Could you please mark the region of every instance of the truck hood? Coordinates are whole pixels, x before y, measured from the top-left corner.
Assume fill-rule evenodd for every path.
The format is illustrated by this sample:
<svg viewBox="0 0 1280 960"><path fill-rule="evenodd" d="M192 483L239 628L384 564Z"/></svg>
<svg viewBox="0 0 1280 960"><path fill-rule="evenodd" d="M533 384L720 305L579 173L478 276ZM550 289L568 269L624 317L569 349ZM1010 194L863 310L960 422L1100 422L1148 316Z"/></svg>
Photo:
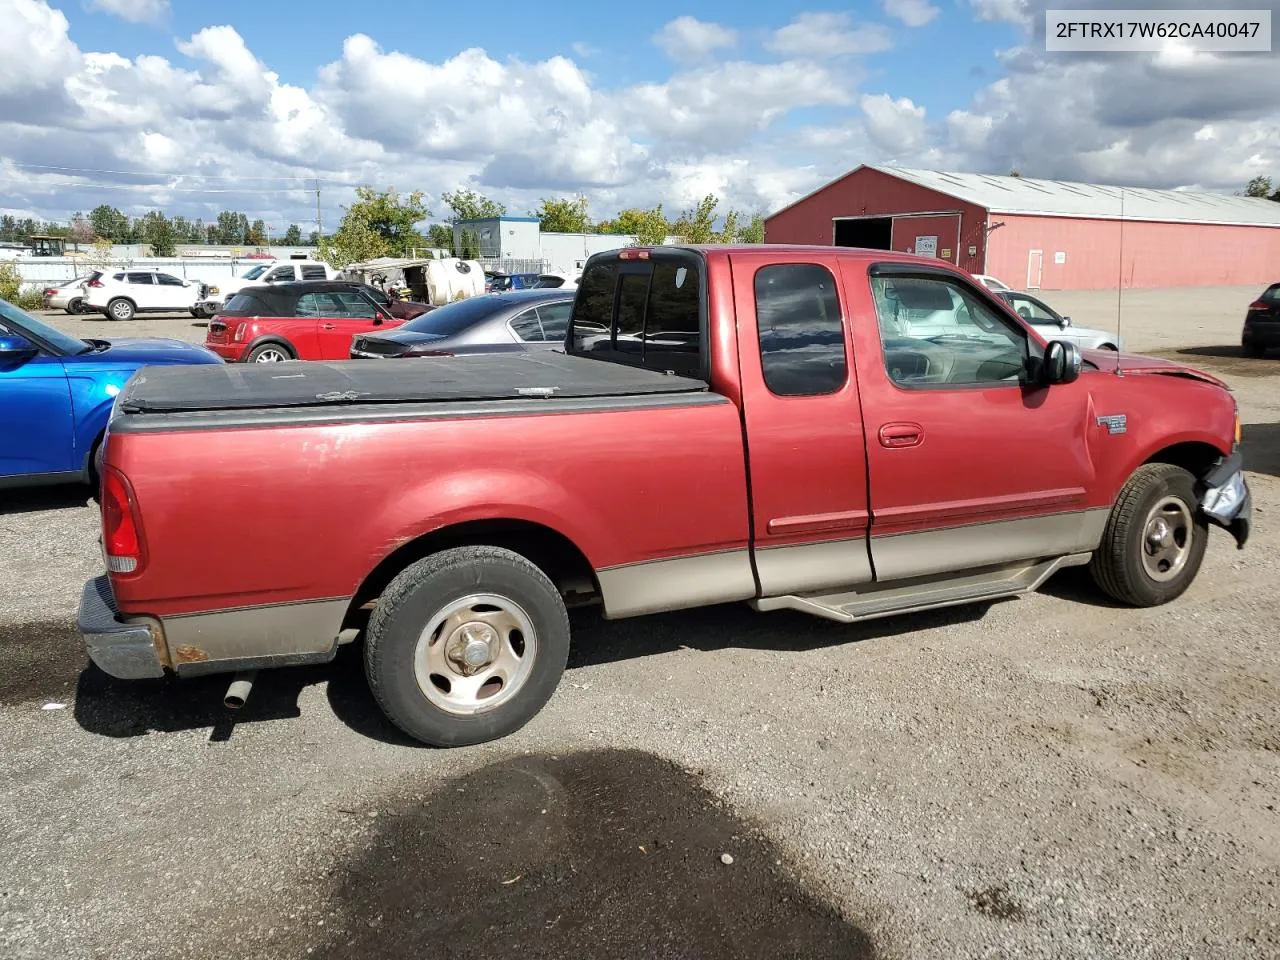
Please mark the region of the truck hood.
<svg viewBox="0 0 1280 960"><path fill-rule="evenodd" d="M181 340L160 338L128 338L119 340L101 340L89 341L97 345L106 344L105 348L75 358L82 362L114 363L142 366L152 364L201 364L222 363L222 359L204 347Z"/></svg>
<svg viewBox="0 0 1280 960"><path fill-rule="evenodd" d="M1083 358L1105 372L1114 372L1119 358L1119 369L1125 375L1166 375L1201 381L1229 390L1229 385L1224 381L1210 374L1185 364L1165 359L1141 355L1102 350L1082 350Z"/></svg>

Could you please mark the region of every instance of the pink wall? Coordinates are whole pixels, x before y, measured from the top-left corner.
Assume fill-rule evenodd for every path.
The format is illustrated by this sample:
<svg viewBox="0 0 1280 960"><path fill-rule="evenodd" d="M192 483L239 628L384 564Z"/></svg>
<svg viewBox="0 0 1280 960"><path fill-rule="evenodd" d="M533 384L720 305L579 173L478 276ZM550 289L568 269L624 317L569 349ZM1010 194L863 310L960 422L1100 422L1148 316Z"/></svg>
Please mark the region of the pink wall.
<svg viewBox="0 0 1280 960"><path fill-rule="evenodd" d="M878 216L920 212L958 211L962 214L959 265L970 272L982 272L986 210L869 168L859 168L765 220L765 238L769 243L829 245L833 243L833 217ZM898 240L919 225L910 219L894 221L892 246L899 251L906 248ZM954 228L946 232L939 228L939 254L954 235ZM976 251L971 257L967 252L970 246Z"/></svg>
<svg viewBox="0 0 1280 960"><path fill-rule="evenodd" d="M1123 287L1148 288L1266 284L1280 279L1280 228L1140 222L1126 221L1123 226L1124 244ZM1116 288L1121 278L1119 221L1005 215L992 213L990 223L1005 223L988 234L986 272L1017 288L1028 285L1028 255L1031 250L1043 250L1041 289L1051 290ZM1066 254L1064 264L1055 263L1056 253Z"/></svg>

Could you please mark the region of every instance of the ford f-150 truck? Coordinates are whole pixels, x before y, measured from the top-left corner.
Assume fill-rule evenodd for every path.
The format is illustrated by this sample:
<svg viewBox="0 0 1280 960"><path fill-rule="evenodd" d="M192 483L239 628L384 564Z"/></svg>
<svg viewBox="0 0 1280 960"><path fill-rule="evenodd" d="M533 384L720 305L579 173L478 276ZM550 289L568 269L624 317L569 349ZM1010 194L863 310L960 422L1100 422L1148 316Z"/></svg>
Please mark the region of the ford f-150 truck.
<svg viewBox="0 0 1280 960"><path fill-rule="evenodd" d="M142 370L118 397L108 431L100 490L106 575L86 584L78 620L93 662L120 678L236 672L227 704L241 703L259 668L330 661L341 643L362 638L366 677L385 714L412 737L432 745L474 744L514 732L541 710L560 681L571 641L567 606L595 602L610 619L743 600L762 611L793 609L844 622L1026 593L1064 566L1088 564L1100 589L1127 605L1152 606L1177 598L1197 576L1212 523L1245 545L1252 508L1241 465L1238 408L1222 381L1173 362L1079 350L1042 337L967 273L933 259L862 249L764 245L633 248L591 256L576 294L563 352L331 363Z"/></svg>

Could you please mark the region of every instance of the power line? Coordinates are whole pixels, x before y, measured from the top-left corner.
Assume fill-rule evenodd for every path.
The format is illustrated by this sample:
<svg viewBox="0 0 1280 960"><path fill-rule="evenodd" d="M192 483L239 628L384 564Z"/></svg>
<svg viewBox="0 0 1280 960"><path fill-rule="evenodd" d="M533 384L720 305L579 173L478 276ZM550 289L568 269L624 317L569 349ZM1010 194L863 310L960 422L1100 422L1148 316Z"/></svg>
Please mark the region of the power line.
<svg viewBox="0 0 1280 960"><path fill-rule="evenodd" d="M288 187L201 188L178 187L161 184L118 184L80 180L50 181L38 181L17 177L0 176L0 182L25 184L30 186L59 187L83 187L95 189L108 189L125 190L137 192L151 190L178 193L205 194L262 194L299 192L310 193L311 188L302 184ZM335 183L339 186L355 185L339 182Z"/></svg>
<svg viewBox="0 0 1280 960"><path fill-rule="evenodd" d="M12 166L73 173L78 174L98 174L153 177L197 178L207 180L241 181L246 180L281 181L301 181L314 180L313 176L308 177L298 176L272 176L214 175L189 172L177 173L165 173L153 171L136 171L84 168L33 163L10 160Z"/></svg>

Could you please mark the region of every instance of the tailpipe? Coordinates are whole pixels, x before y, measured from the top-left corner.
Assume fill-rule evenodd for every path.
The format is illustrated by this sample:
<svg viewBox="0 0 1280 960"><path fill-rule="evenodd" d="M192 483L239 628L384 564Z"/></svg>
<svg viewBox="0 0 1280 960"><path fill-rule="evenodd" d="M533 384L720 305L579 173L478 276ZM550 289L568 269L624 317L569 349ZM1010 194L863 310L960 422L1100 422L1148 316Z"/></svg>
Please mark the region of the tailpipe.
<svg viewBox="0 0 1280 960"><path fill-rule="evenodd" d="M237 673L228 688L224 697L224 706L228 709L238 709L244 706L252 690L256 675L256 671Z"/></svg>

